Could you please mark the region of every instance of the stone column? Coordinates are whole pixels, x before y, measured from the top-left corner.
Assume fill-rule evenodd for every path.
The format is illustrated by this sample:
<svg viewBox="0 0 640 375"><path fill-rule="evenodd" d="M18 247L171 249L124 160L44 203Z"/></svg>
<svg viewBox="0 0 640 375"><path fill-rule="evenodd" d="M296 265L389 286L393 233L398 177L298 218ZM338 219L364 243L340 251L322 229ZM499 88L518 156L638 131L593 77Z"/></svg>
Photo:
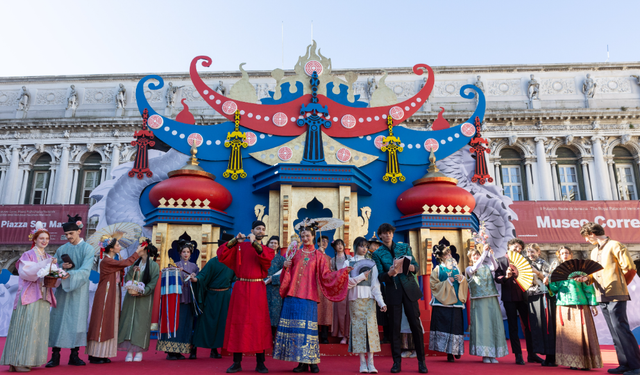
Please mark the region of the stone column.
<svg viewBox="0 0 640 375"><path fill-rule="evenodd" d="M17 204L23 204L25 203L29 173L29 165L22 165L20 169L21 178L21 182L19 185L19 198ZM30 200L29 203L31 203Z"/></svg>
<svg viewBox="0 0 640 375"><path fill-rule="evenodd" d="M528 200L532 201L537 200L537 194L534 188L532 176L533 170L532 165L532 161L530 160L525 160L525 172L527 183L528 196Z"/></svg>
<svg viewBox="0 0 640 375"><path fill-rule="evenodd" d="M554 199L557 200L562 200L562 196L560 187L558 181L557 161L553 160L554 161L550 161L553 187Z"/></svg>
<svg viewBox="0 0 640 375"><path fill-rule="evenodd" d="M113 145L111 157L111 163L108 175L108 179L113 179L112 173L119 164L119 160L121 145L118 143L114 143ZM101 182L105 180L103 178L103 180Z"/></svg>
<svg viewBox="0 0 640 375"><path fill-rule="evenodd" d="M19 200L20 191L19 190L18 184L20 180L19 167L19 152L20 146L14 145L10 147L11 151L10 162L9 168L7 176L3 202L5 204L17 204Z"/></svg>
<svg viewBox="0 0 640 375"><path fill-rule="evenodd" d="M538 172L538 183L540 194L540 200L554 200L553 187L551 184L551 172L549 164L547 163L546 152L544 142L548 139L544 137L537 137L533 139L536 141L536 152Z"/></svg>
<svg viewBox="0 0 640 375"><path fill-rule="evenodd" d="M72 204L81 203L83 202L76 202L77 191L79 175L79 171L80 167L77 164L72 167L72 176L71 189L71 193L69 199L69 203Z"/></svg>
<svg viewBox="0 0 640 375"><path fill-rule="evenodd" d="M62 151L59 163L56 179L55 193L54 204L66 204L68 203L65 198L68 194L67 187L68 189L68 174L69 166L68 168L69 158L69 150L70 146L67 144L62 145Z"/></svg>
<svg viewBox="0 0 640 375"><path fill-rule="evenodd" d="M6 190L4 186L6 181L6 179L7 167L3 167L5 166L1 167L0 168L0 194L3 195L6 193Z"/></svg>
<svg viewBox="0 0 640 375"><path fill-rule="evenodd" d="M101 173L100 180L101 182L106 180L108 173L108 167L104 164L103 163L100 169L101 169Z"/></svg>
<svg viewBox="0 0 640 375"><path fill-rule="evenodd" d="M619 195L618 185L616 179L616 175L614 169L614 163L613 159L608 159L610 160L607 160L609 176L610 176L610 180L612 195L612 199L615 200L619 200L621 199Z"/></svg>
<svg viewBox="0 0 640 375"><path fill-rule="evenodd" d="M593 160L593 159L587 161L587 164L590 176L590 183L592 191L592 199L595 200L599 200L600 193L598 189L599 189L597 178L595 171L595 164Z"/></svg>
<svg viewBox="0 0 640 375"><path fill-rule="evenodd" d="M55 179L57 175L57 167L51 165L50 170L49 183L47 191L47 198L46 200L47 204L52 204L54 199L55 187Z"/></svg>
<svg viewBox="0 0 640 375"><path fill-rule="evenodd" d="M610 179L603 152L601 142L605 138L597 136L593 136L592 139L592 151L594 158L595 169L594 174L597 176L596 181L598 188L599 195L595 198L598 200L612 200L612 195L610 183L609 184Z"/></svg>
<svg viewBox="0 0 640 375"><path fill-rule="evenodd" d="M494 165L494 181L495 185L502 187L501 174L501 162L498 160L493 163Z"/></svg>
<svg viewBox="0 0 640 375"><path fill-rule="evenodd" d="M582 167L583 179L585 187L585 191L587 200L593 200L591 183L590 178L590 174L588 168L588 163L586 160L582 160L581 163Z"/></svg>

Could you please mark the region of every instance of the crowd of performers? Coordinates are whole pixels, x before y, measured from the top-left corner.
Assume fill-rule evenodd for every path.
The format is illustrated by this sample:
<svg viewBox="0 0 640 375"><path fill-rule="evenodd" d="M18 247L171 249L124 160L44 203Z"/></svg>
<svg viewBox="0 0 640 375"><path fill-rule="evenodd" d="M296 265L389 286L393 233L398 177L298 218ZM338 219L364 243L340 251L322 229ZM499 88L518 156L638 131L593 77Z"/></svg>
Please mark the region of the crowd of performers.
<svg viewBox="0 0 640 375"><path fill-rule="evenodd" d="M40 225L34 232L32 249L24 253L16 264L19 275L19 288L0 365L10 365L10 371L24 372L38 366L54 367L60 365L60 348L71 348L68 365L85 366L78 354L83 345L90 364L110 363L120 350L126 352L125 362L142 361L143 353L149 350L154 293L158 282L163 294L156 350L165 352L168 360L196 359L196 348L210 348L210 358L222 358L218 348L232 353L233 362L227 373L242 371L243 354L255 354L257 373L267 373L265 351L272 349L273 359L299 363L292 372L319 372L320 344L327 343L330 334L360 356L360 373L377 373L373 357L384 342L390 342L393 359L392 373L400 373L402 358L417 358L419 373L426 373L424 333L417 302L424 297L416 277L420 268L407 244L393 241L395 227L383 223L371 239L356 238L351 256L340 238L331 243L336 255L331 259L326 253L329 239L321 235L316 242L317 223L310 219L299 229L300 246L282 250L277 235L262 244L266 224L255 220L248 235L222 235L216 257L208 261L202 270L190 261L195 245L183 241L179 247L180 261L161 271L156 261L157 249L146 241L126 260L119 256L121 245L116 237L105 238L100 242L99 281L89 319L89 278L96 250L80 238L82 220L76 216L63 225L68 243L60 247L53 257L45 252L50 233ZM519 287L507 255L496 259L490 246L480 244L467 253L472 264L463 270L458 268L455 251L444 245L434 246L433 253L437 260L430 279L432 313L428 349L445 353L451 363L464 354L464 312L469 298L469 355L481 357L483 363L498 363L498 359L509 354L499 300L506 311L509 337L517 338L519 326L524 330L528 362L586 370L604 366L592 315L597 315L599 306L611 333L620 367L608 370L611 374L640 375L640 350L627 321L626 304L630 300L627 285L636 270L625 245L607 237L601 225L586 222L580 233L594 247L590 257L605 268L591 275L550 282L553 269L574 256L568 247L560 247L553 265L540 258L540 246L512 238L507 250L524 254L534 270L534 284L526 291ZM509 342L517 364L525 365L519 338ZM45 269L60 269L59 277L52 280L41 272ZM384 327L381 341L378 326ZM48 347L53 353L47 363Z"/></svg>

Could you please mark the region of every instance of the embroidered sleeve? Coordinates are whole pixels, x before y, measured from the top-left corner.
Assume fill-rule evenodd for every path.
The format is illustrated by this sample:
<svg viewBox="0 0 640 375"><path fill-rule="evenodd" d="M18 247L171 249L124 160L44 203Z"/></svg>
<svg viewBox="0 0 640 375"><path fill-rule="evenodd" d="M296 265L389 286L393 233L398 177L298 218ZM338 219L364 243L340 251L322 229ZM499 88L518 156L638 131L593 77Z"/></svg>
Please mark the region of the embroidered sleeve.
<svg viewBox="0 0 640 375"><path fill-rule="evenodd" d="M326 298L333 302L338 302L342 301L347 297L349 276L349 269L345 268L337 271L331 272L329 265L328 265L326 257L318 255L316 268L317 272L316 276L321 289Z"/></svg>

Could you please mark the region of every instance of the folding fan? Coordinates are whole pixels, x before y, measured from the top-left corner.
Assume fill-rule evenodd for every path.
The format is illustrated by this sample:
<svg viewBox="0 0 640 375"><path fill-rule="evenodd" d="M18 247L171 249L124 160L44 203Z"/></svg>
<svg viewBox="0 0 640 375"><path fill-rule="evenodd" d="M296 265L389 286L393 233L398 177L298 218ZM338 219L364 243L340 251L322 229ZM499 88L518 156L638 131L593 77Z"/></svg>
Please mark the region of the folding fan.
<svg viewBox="0 0 640 375"><path fill-rule="evenodd" d="M507 254L509 259L510 265L515 271L516 277L516 281L522 290L525 291L529 289L533 283L533 272L530 263L520 254L516 252L512 251L508 251Z"/></svg>
<svg viewBox="0 0 640 375"><path fill-rule="evenodd" d="M350 272L350 276L352 277L356 277L362 273L372 269L372 268L376 266L374 261L370 259L363 259L355 263L353 268Z"/></svg>
<svg viewBox="0 0 640 375"><path fill-rule="evenodd" d="M589 259L573 259L562 262L553 272L550 279L551 282L557 281L561 281L580 276L587 276L603 269L603 267L598 263Z"/></svg>

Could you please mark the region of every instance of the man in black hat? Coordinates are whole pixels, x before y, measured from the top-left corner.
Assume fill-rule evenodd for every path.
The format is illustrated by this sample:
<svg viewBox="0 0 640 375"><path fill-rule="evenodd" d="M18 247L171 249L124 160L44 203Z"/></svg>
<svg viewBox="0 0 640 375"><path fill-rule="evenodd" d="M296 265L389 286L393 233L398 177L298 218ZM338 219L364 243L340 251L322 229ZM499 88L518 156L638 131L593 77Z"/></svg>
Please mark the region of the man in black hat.
<svg viewBox="0 0 640 375"><path fill-rule="evenodd" d="M93 264L95 249L79 236L83 227L82 219L77 215L73 217L68 215L69 221L62 225L68 242L57 250L55 254L58 263L69 273L69 277L62 280L55 293L57 305L51 309L50 320L49 347L52 347L52 357L45 367L54 367L59 365L61 348L71 348L68 365L81 366L86 364L78 355L80 346L87 346L87 325L89 309L89 277Z"/></svg>
<svg viewBox="0 0 640 375"><path fill-rule="evenodd" d="M203 313L197 320L197 326L194 332L193 343L194 347L211 348L210 358L214 358L218 359L222 358L217 349L223 347L225 329L229 307L229 303L231 296L231 285L235 278L234 272L219 261L218 257L213 257L206 264L202 270L198 275L192 274L191 279L196 286L196 298L199 305L202 309ZM222 233L217 245L220 246L235 237L232 234Z"/></svg>
<svg viewBox="0 0 640 375"><path fill-rule="evenodd" d="M256 353L257 366L256 371L262 373L269 372L265 365L265 350L272 348L271 330L266 287L263 280L268 276L268 271L275 254L274 250L263 245L260 241L265 235L266 227L263 221L253 221L251 233L247 236L239 232L236 237L220 247L218 251L219 261L233 270L238 278L232 292L227 323L225 330L224 348L233 354L233 365L227 369L227 373L234 373L241 370L242 353Z"/></svg>

